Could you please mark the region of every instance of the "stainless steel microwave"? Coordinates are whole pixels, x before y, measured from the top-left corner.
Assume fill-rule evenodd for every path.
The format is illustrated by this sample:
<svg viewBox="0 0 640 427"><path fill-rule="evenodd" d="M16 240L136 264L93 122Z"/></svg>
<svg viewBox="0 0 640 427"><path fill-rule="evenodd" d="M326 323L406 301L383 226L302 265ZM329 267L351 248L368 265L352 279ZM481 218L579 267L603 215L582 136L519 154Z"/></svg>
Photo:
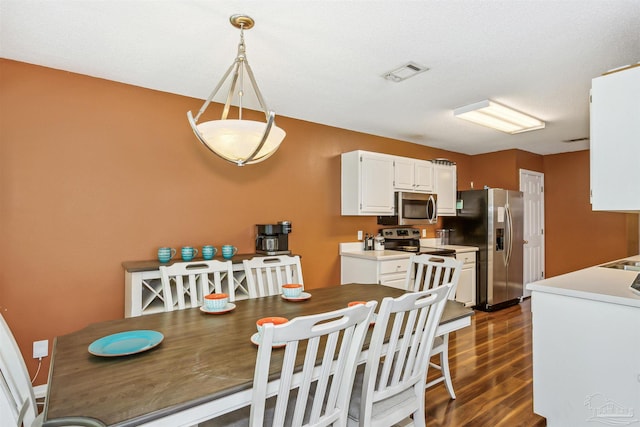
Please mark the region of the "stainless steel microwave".
<svg viewBox="0 0 640 427"><path fill-rule="evenodd" d="M434 224L437 220L437 195L429 193L403 192L395 192L395 208L393 216L378 216L377 223L380 225L419 225Z"/></svg>

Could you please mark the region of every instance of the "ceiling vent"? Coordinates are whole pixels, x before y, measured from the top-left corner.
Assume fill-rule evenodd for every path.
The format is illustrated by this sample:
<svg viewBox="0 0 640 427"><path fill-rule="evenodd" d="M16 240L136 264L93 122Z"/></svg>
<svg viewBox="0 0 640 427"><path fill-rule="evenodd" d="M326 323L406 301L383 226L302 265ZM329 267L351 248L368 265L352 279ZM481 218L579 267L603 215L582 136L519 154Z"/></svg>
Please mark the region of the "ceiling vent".
<svg viewBox="0 0 640 427"><path fill-rule="evenodd" d="M583 137L581 138L576 138L572 139L562 140L562 142L567 143L572 143L585 141L589 141L590 138L588 137Z"/></svg>
<svg viewBox="0 0 640 427"><path fill-rule="evenodd" d="M384 73L382 77L393 82L399 82L407 79L425 71L429 71L429 68L418 64L414 62L409 62L389 72Z"/></svg>

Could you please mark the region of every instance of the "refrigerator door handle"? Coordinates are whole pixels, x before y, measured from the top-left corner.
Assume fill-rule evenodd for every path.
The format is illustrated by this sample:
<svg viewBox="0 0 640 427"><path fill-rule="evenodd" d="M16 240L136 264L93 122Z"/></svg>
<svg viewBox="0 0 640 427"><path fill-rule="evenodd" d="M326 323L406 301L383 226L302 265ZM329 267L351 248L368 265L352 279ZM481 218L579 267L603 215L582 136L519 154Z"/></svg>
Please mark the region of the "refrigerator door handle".
<svg viewBox="0 0 640 427"><path fill-rule="evenodd" d="M506 219L507 222L506 227L506 237L505 264L508 266L510 262L512 253L513 245L513 220L511 211L508 204L505 205Z"/></svg>

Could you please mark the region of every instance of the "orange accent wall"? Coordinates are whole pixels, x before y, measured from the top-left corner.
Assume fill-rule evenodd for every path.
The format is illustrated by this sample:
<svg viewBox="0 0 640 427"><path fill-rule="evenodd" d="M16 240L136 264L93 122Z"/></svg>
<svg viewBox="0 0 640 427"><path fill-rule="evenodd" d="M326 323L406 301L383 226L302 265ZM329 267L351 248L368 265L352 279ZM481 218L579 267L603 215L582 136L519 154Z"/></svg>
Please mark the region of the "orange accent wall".
<svg viewBox="0 0 640 427"><path fill-rule="evenodd" d="M308 289L339 285L338 242L355 241L358 229L373 234L378 228L374 217L341 217L340 212L340 153L360 149L425 159L443 157L456 161L462 171L468 170L470 156L278 116L277 122L288 134L279 150L266 162L239 168L216 157L197 141L187 122L186 111L198 111L203 101L14 61L1 60L0 113L2 140L0 157L2 253L0 309L17 337L30 371L35 372L36 363L31 357L31 342L71 332L91 323L124 316L124 274L121 261L153 259L159 246L236 245L241 253L254 252L255 224L291 220L290 248L303 257L303 272ZM36 382L46 382L45 368ZM426 228L431 236L435 235L435 225Z"/></svg>
<svg viewBox="0 0 640 427"><path fill-rule="evenodd" d="M309 289L338 285L340 269L338 243L356 240L356 230L372 233L379 229L373 217L341 217L340 212L340 153L360 149L425 159L445 157L457 163L459 189L484 186L518 188L518 167L545 172L546 188L559 187L546 195L548 276L620 256L629 232L618 224L623 214L591 213L583 197L577 210L572 199L563 195L588 187L588 155L540 156L518 150L471 156L283 117L276 121L288 134L278 152L265 163L240 167L222 161L197 142L187 122L186 111L199 109L203 101L91 77L0 59L0 260L0 309L16 336L32 375L37 365L31 357L31 342L75 331L90 323L124 316L124 274L121 261L153 259L159 246L212 245L235 244L241 252L253 252L255 224L291 220L290 248L302 256L305 284ZM48 358L35 384L47 381ZM434 236L438 225L427 227L428 236Z"/></svg>
<svg viewBox="0 0 640 427"><path fill-rule="evenodd" d="M546 247L545 261L546 265L546 276L550 277L594 265L621 258L638 253L638 214L591 211L590 201L589 150L544 156L545 191Z"/></svg>
<svg viewBox="0 0 640 427"><path fill-rule="evenodd" d="M473 156L471 162L471 173L474 189L481 189L485 186L496 188L501 188L511 190L519 190L519 169L525 169L539 172L543 172L543 156L519 150L504 150L506 151L495 152L477 155ZM459 188L462 190L471 189L470 183L459 181Z"/></svg>

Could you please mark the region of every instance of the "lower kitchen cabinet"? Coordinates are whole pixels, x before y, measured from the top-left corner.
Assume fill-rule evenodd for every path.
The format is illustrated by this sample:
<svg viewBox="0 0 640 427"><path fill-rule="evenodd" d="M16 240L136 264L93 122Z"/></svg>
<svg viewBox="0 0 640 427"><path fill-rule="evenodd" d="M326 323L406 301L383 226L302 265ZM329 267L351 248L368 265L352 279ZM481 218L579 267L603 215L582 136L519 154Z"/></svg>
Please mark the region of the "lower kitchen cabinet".
<svg viewBox="0 0 640 427"><path fill-rule="evenodd" d="M341 284L358 283L367 283L378 284L398 288L404 290L410 255L394 255L391 257L384 257L384 251L363 251L350 255L341 255Z"/></svg>
<svg viewBox="0 0 640 427"><path fill-rule="evenodd" d="M456 250L456 259L462 261L463 265L460 276L456 292L455 300L463 303L467 306L472 306L476 305L476 279L477 275L476 268L476 251L462 252Z"/></svg>
<svg viewBox="0 0 640 427"><path fill-rule="evenodd" d="M533 332L533 411L547 419L547 427L623 425L638 425L638 411L640 407L640 331L637 326L640 318L640 309L631 292L625 293L626 283L620 286L610 283L613 296L605 296L602 301L595 300L592 291L598 289L598 285L593 282L584 286L587 292L578 289L581 282L577 282L578 286L546 290L540 285L541 290L533 289L532 296ZM608 283L603 279L606 273L596 271L591 274L602 279L596 283ZM558 294L562 292L573 293L578 297ZM533 283L544 285L545 281Z"/></svg>
<svg viewBox="0 0 640 427"><path fill-rule="evenodd" d="M411 253L403 253L396 251L365 251L356 249L360 244L345 243L340 245L341 265L341 284L360 283L380 284L405 290L407 274L410 267L410 261ZM474 306L476 302L476 282L477 278L476 265L476 258L477 248L464 246L452 246L447 247L456 251L455 258L463 261L463 265L457 288L455 300L468 306Z"/></svg>

